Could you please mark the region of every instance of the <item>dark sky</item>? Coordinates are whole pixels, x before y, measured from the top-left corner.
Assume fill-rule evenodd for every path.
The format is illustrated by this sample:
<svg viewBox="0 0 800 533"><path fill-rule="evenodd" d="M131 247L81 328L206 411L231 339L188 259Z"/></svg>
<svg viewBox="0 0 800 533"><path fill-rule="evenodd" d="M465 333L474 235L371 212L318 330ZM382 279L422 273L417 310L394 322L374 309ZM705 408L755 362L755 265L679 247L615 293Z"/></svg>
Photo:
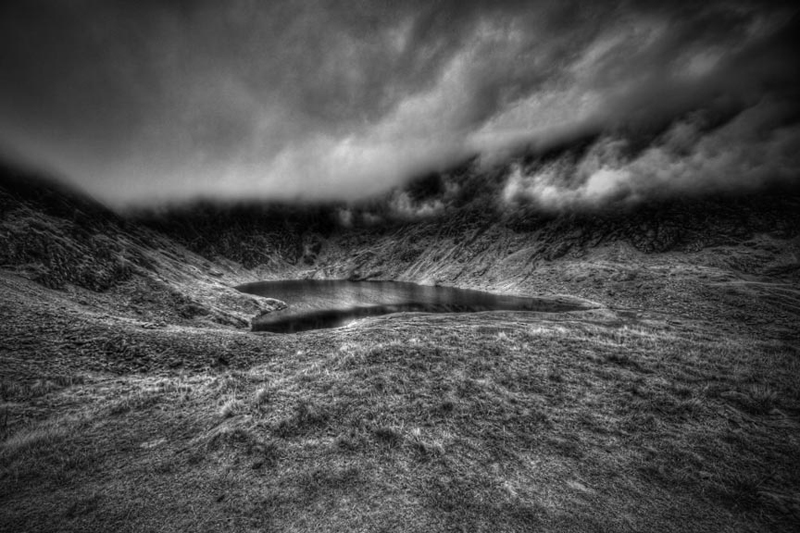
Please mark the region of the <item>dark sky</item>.
<svg viewBox="0 0 800 533"><path fill-rule="evenodd" d="M521 142L541 147L586 134L601 135L587 157L568 168L555 167L531 173L520 167L509 176L508 197L523 194L558 203L659 188L748 187L774 179L794 180L800 172L800 143L797 39L800 29L794 3L737 2L400 1L303 1L7 0L0 9L0 141L5 152L54 170L113 206L188 198L199 194L216 198L353 199L380 192L422 171L442 168L475 152L485 161L497 160ZM645 150L630 151L630 132L661 131Z"/></svg>

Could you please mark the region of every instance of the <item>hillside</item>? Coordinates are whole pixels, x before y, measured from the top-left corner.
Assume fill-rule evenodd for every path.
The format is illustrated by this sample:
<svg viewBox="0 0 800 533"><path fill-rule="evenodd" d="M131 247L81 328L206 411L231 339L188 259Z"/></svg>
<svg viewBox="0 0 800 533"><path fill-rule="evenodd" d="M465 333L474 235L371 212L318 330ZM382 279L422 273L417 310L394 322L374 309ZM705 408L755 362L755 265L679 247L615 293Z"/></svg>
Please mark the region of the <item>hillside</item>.
<svg viewBox="0 0 800 533"><path fill-rule="evenodd" d="M769 322L789 335L796 334L792 321L799 302L793 289L800 279L800 195L796 190L765 189L751 194L702 195L686 198L665 197L635 204L591 209L542 210L532 205L508 204L502 200L504 169L489 173L478 172L469 162L447 173L428 175L399 190L365 204L300 208L281 205L190 206L157 215L140 213L136 220L173 238L209 260L226 259L239 262L262 279L300 278L410 281L515 294L577 296L614 308L670 312L692 318L714 319L718 314L725 322L732 313L747 321ZM746 305L753 316L748 318L740 312ZM686 300L685 294L704 296Z"/></svg>
<svg viewBox="0 0 800 533"><path fill-rule="evenodd" d="M658 201L611 209L544 211L527 204L503 204L503 171L480 173L467 164L449 173L427 176L405 188L365 204L321 206L197 206L123 217L74 192L14 169L3 169L0 192L0 531L309 531L793 531L800 517L800 391L796 388L800 350L800 200L790 191ZM593 301L592 309L562 313L397 314L366 319L347 327L288 335L249 332L249 317L280 304L232 290L240 282L287 277L407 280L530 295L564 295Z"/></svg>
<svg viewBox="0 0 800 533"><path fill-rule="evenodd" d="M42 287L68 293L77 301L85 301L87 308L111 313L116 316L157 323L247 327L251 316L267 307L263 302L230 289L230 285L249 278L238 265L229 262L213 264L160 235L123 218L90 199L31 172L2 166L0 172L0 265L5 280L23 279L32 281Z"/></svg>

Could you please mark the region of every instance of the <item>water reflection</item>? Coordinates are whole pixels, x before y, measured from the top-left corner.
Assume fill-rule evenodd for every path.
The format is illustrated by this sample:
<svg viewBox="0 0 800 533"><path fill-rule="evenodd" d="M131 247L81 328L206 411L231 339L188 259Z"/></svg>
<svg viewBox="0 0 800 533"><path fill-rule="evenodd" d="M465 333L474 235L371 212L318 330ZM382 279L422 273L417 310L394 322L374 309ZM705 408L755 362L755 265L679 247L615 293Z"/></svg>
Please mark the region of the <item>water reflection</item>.
<svg viewBox="0 0 800 533"><path fill-rule="evenodd" d="M288 309L260 317L253 322L253 330L286 333L342 326L354 319L400 312L419 312L442 313L502 310L550 312L561 312L581 308L576 304L558 301L495 294L479 291L437 286L427 286L404 282L325 280L287 280L280 281L249 283L236 288L242 292L278 299L288 303Z"/></svg>

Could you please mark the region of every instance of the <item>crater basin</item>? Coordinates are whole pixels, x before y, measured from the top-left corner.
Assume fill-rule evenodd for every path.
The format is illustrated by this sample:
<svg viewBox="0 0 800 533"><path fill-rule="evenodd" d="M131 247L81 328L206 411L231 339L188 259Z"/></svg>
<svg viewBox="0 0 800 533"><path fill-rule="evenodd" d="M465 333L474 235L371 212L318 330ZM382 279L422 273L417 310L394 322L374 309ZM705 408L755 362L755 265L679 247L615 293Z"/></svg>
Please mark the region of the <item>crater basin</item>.
<svg viewBox="0 0 800 533"><path fill-rule="evenodd" d="M447 313L460 313L494 311L562 312L586 309L585 303L563 299L554 299L514 296L442 286L431 286L405 282L379 281L319 280L284 280L248 283L235 288L242 292L282 300L288 305L287 309L253 319L252 330L282 333L290 333L307 330L340 327L358 318L402 312Z"/></svg>

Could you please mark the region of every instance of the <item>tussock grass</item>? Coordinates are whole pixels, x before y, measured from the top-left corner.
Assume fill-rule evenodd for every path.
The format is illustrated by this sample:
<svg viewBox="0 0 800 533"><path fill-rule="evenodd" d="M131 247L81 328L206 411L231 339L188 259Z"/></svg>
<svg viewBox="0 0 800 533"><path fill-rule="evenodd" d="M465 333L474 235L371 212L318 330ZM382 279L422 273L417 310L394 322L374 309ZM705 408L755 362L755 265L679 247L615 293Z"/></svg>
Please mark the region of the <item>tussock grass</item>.
<svg viewBox="0 0 800 533"><path fill-rule="evenodd" d="M140 391L130 394L119 400L112 402L108 407L109 414L114 415L118 415L126 413L133 410L140 410L151 406L161 401L162 395L155 391L149 390L144 391Z"/></svg>
<svg viewBox="0 0 800 533"><path fill-rule="evenodd" d="M318 427L326 424L329 418L329 414L323 406L308 400L303 400L298 402L290 415L278 421L273 428L276 435L282 438L291 438L301 435Z"/></svg>
<svg viewBox="0 0 800 533"><path fill-rule="evenodd" d="M32 380L22 381L7 379L0 379L0 400L5 401L13 401L28 400L49 394L48 393L84 383L85 377L78 375L53 375L51 376L41 376Z"/></svg>
<svg viewBox="0 0 800 533"><path fill-rule="evenodd" d="M427 435L421 428L414 428L409 431L409 435L407 439L408 444L412 449L425 457L434 458L444 456L446 452L445 445L447 437L452 438L450 434L440 437L436 437L431 435Z"/></svg>
<svg viewBox="0 0 800 533"><path fill-rule="evenodd" d="M756 384L749 386L747 392L749 397L745 407L753 414L767 414L780 405L779 396L778 392L774 390L769 386L764 384Z"/></svg>
<svg viewBox="0 0 800 533"><path fill-rule="evenodd" d="M41 479L49 479L59 482L64 482L75 472L88 466L91 462L92 450L85 448L85 440L80 432L85 427L86 415L60 417L26 426L5 437L0 444L0 487L0 498L13 494L13 487Z"/></svg>
<svg viewBox="0 0 800 533"><path fill-rule="evenodd" d="M38 451L51 446L62 441L66 436L68 432L68 427L63 423L50 423L39 425L19 432L6 439L2 444L0 456L4 461L11 462L23 455L34 454Z"/></svg>
<svg viewBox="0 0 800 533"><path fill-rule="evenodd" d="M792 346L748 337L724 338L695 330L563 319L531 321L499 317L411 317L370 320L356 327L290 336L260 335L271 355L248 370L211 369L201 372L89 382L49 391L53 405L67 405L86 416L73 425L60 424L57 417L32 424L15 423L3 441L2 464L7 499L27 513L29 529L50 522L32 510L17 491L38 491L69 476L85 476L86 483L71 485L78 493L46 497L78 530L94 520L101 530L114 523L108 510L148 509L153 522L136 519L139 530L160 524L172 530L228 528L232 530L370 530L382 523L389 530L591 531L596 530L790 531L797 518L800 470L797 464L800 398L792 381L800 368ZM27 408L25 403L4 403L10 418L19 421ZM130 503L136 479L148 482L135 484L139 508ZM114 470L113 480L98 474Z"/></svg>
<svg viewBox="0 0 800 533"><path fill-rule="evenodd" d="M261 406L269 402L271 393L268 387L264 386L259 388L256 392L253 398L253 402L255 406Z"/></svg>
<svg viewBox="0 0 800 533"><path fill-rule="evenodd" d="M219 410L220 416L224 418L229 418L237 415L241 413L244 409L245 405L242 401L235 398L230 398L222 404Z"/></svg>

